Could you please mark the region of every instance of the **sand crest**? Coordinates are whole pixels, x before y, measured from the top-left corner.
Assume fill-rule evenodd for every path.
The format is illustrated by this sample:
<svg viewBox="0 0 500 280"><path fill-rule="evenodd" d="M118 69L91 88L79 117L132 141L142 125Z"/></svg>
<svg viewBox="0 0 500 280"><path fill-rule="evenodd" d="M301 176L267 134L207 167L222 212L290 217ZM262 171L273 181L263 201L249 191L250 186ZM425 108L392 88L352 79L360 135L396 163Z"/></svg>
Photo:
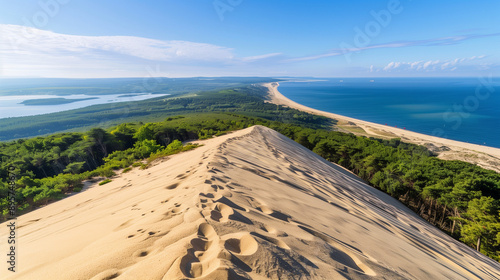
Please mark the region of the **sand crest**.
<svg viewBox="0 0 500 280"><path fill-rule="evenodd" d="M202 142L204 146L163 160L146 170L134 169L113 179L111 183L93 188L19 217L18 244L18 273L2 273L2 279L94 279L98 280L111 279L310 279L500 279L500 265L446 235L417 216L396 200L368 186L359 179L341 168L324 160L291 140L268 128L257 126ZM2 240L6 240L6 225L2 224Z"/></svg>

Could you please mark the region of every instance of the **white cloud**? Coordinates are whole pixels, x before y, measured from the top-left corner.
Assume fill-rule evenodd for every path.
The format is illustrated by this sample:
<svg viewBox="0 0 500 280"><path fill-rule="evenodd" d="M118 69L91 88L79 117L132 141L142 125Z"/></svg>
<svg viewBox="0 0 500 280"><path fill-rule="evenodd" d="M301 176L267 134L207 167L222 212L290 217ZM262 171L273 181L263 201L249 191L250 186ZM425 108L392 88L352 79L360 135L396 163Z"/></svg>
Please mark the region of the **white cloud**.
<svg viewBox="0 0 500 280"><path fill-rule="evenodd" d="M300 61L315 60L328 57L344 55L375 49L402 48L421 46L445 46L457 44L469 40L500 36L500 33L491 33L489 34L472 34L460 36L454 36L416 40L400 41L361 46L357 46L352 42L342 42L339 47L341 48L334 49L324 54L308 56L293 59L293 61Z"/></svg>
<svg viewBox="0 0 500 280"><path fill-rule="evenodd" d="M32 76L59 77L70 76L74 77L89 76L105 77L112 76L147 76L146 66L160 65L169 70L167 74L176 75L178 69L188 72L189 65L196 71L205 68L205 72L193 72L192 75L203 74L208 75L213 71L215 66L225 66L237 63L253 63L271 58L281 54L274 53L240 58L236 57L232 48L203 43L173 40L167 41L129 36L83 36L60 34L54 32L21 26L0 24L0 76Z"/></svg>
<svg viewBox="0 0 500 280"><path fill-rule="evenodd" d="M482 55L480 56L473 56L469 58L458 58L450 60L432 60L426 61L404 62L396 62L394 61L390 62L385 66L381 68L384 71L390 72L395 70L404 71L435 71L439 70L448 71L455 71L461 66L468 64L473 61L482 59L487 56ZM369 68L372 69L372 67Z"/></svg>
<svg viewBox="0 0 500 280"><path fill-rule="evenodd" d="M423 61L416 61L418 62L414 62L410 63L410 68L413 69L417 68L422 62Z"/></svg>
<svg viewBox="0 0 500 280"><path fill-rule="evenodd" d="M267 59L272 57L276 57L282 55L282 53L269 53L271 54L260 55L256 56L244 57L240 60L245 61L254 61L263 59Z"/></svg>
<svg viewBox="0 0 500 280"><path fill-rule="evenodd" d="M432 61L428 61L423 64L423 69L426 69L431 65Z"/></svg>
<svg viewBox="0 0 500 280"><path fill-rule="evenodd" d="M45 54L49 53L62 54L72 53L79 54L83 52L99 51L103 51L131 56L144 59L153 60L167 61L188 59L191 60L204 60L211 61L233 59L232 49L208 44L183 41L163 41L138 37L126 36L80 36L60 34L48 31L12 25L0 25L2 52L8 51L23 52L26 54ZM10 40L10 46L5 42Z"/></svg>
<svg viewBox="0 0 500 280"><path fill-rule="evenodd" d="M386 66L383 68L385 69L383 70L388 71L394 68L395 63L394 62L391 62Z"/></svg>
<svg viewBox="0 0 500 280"><path fill-rule="evenodd" d="M337 56L342 55L343 53L339 51L340 52L333 52L325 54L317 55L313 56L301 57L288 59L288 61L292 62L301 61L306 61L315 60L328 57Z"/></svg>

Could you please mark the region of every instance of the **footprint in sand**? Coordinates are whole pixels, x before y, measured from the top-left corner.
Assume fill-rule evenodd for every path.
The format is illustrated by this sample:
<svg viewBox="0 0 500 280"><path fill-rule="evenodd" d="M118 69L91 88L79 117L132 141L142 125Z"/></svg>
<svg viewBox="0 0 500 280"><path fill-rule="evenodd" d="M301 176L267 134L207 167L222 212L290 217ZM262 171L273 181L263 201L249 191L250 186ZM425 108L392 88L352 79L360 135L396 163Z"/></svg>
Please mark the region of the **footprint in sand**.
<svg viewBox="0 0 500 280"><path fill-rule="evenodd" d="M273 213L273 209L272 211L268 206L264 205L260 205L256 207L258 208L257 209L266 214L268 214L268 215Z"/></svg>
<svg viewBox="0 0 500 280"><path fill-rule="evenodd" d="M219 237L211 225L204 223L198 227L198 237L191 240L192 248L188 249L187 254L181 259L180 268L186 277L191 278L196 278L205 276L216 270L220 267L220 261L217 257L220 251L219 241Z"/></svg>
<svg viewBox="0 0 500 280"><path fill-rule="evenodd" d="M291 218L291 216L278 211L273 210L267 206L262 204L255 207L263 213L275 218L281 220L285 222L289 222Z"/></svg>
<svg viewBox="0 0 500 280"><path fill-rule="evenodd" d="M237 255L247 256L252 255L257 251L259 246L256 240L248 233L237 233L235 234L230 234L223 237L227 239L224 244L225 249Z"/></svg>
<svg viewBox="0 0 500 280"><path fill-rule="evenodd" d="M266 232L275 236L282 237L286 237L289 235L286 232L276 229L268 225L262 224L260 227L262 230Z"/></svg>
<svg viewBox="0 0 500 280"><path fill-rule="evenodd" d="M211 216L212 220L223 223L228 221L230 216L234 214L234 209L225 204L221 203L216 203L214 208L211 212Z"/></svg>
<svg viewBox="0 0 500 280"><path fill-rule="evenodd" d="M141 250L138 250L135 252L133 254L134 257L144 257L148 255L149 253L149 251L143 249L139 249Z"/></svg>
<svg viewBox="0 0 500 280"><path fill-rule="evenodd" d="M280 239L267 236L254 232L249 233L253 236L257 237L275 245L280 248L284 249L289 250L291 249L285 242Z"/></svg>
<svg viewBox="0 0 500 280"><path fill-rule="evenodd" d="M179 184L180 183L175 183L170 185L166 187L164 188L170 190L177 188Z"/></svg>
<svg viewBox="0 0 500 280"><path fill-rule="evenodd" d="M189 172L185 172L185 173L178 174L175 178L177 178L181 180L186 178L188 176L187 173Z"/></svg>
<svg viewBox="0 0 500 280"><path fill-rule="evenodd" d="M277 234L278 232L279 231L274 228L267 225L263 225L262 224L261 229L271 234Z"/></svg>

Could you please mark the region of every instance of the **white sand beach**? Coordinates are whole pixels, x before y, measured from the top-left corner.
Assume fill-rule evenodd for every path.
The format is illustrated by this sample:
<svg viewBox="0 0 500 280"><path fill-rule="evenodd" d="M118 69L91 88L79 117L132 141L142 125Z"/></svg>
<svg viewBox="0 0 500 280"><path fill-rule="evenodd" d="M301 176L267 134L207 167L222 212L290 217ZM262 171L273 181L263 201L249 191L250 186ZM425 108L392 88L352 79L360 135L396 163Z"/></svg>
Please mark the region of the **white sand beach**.
<svg viewBox="0 0 500 280"><path fill-rule="evenodd" d="M439 158L446 159L467 161L478 165L482 167L500 172L500 149L491 147L467 143L418 133L399 128L378 124L318 110L302 105L291 100L286 97L278 91L279 82L261 84L269 89L269 100L273 103L283 105L313 114L320 115L337 120L344 123L351 123L363 129L368 136L388 138L400 138L404 141L422 145L431 144L439 148L445 146L449 148L449 151L439 151Z"/></svg>

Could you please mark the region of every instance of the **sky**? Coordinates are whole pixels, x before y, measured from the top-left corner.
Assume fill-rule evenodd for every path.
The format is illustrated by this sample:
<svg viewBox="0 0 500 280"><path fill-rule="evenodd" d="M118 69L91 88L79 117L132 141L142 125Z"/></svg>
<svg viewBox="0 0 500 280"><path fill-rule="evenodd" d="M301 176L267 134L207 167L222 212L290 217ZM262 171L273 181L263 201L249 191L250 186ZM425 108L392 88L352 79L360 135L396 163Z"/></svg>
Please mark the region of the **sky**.
<svg viewBox="0 0 500 280"><path fill-rule="evenodd" d="M26 0L22 1L0 0L0 78L36 77L85 78L127 77L263 76L274 77L294 76L301 77L451 77L500 76L500 0L467 1L445 0L360 0L344 1L336 0L320 1L272 0L106 0Z"/></svg>

